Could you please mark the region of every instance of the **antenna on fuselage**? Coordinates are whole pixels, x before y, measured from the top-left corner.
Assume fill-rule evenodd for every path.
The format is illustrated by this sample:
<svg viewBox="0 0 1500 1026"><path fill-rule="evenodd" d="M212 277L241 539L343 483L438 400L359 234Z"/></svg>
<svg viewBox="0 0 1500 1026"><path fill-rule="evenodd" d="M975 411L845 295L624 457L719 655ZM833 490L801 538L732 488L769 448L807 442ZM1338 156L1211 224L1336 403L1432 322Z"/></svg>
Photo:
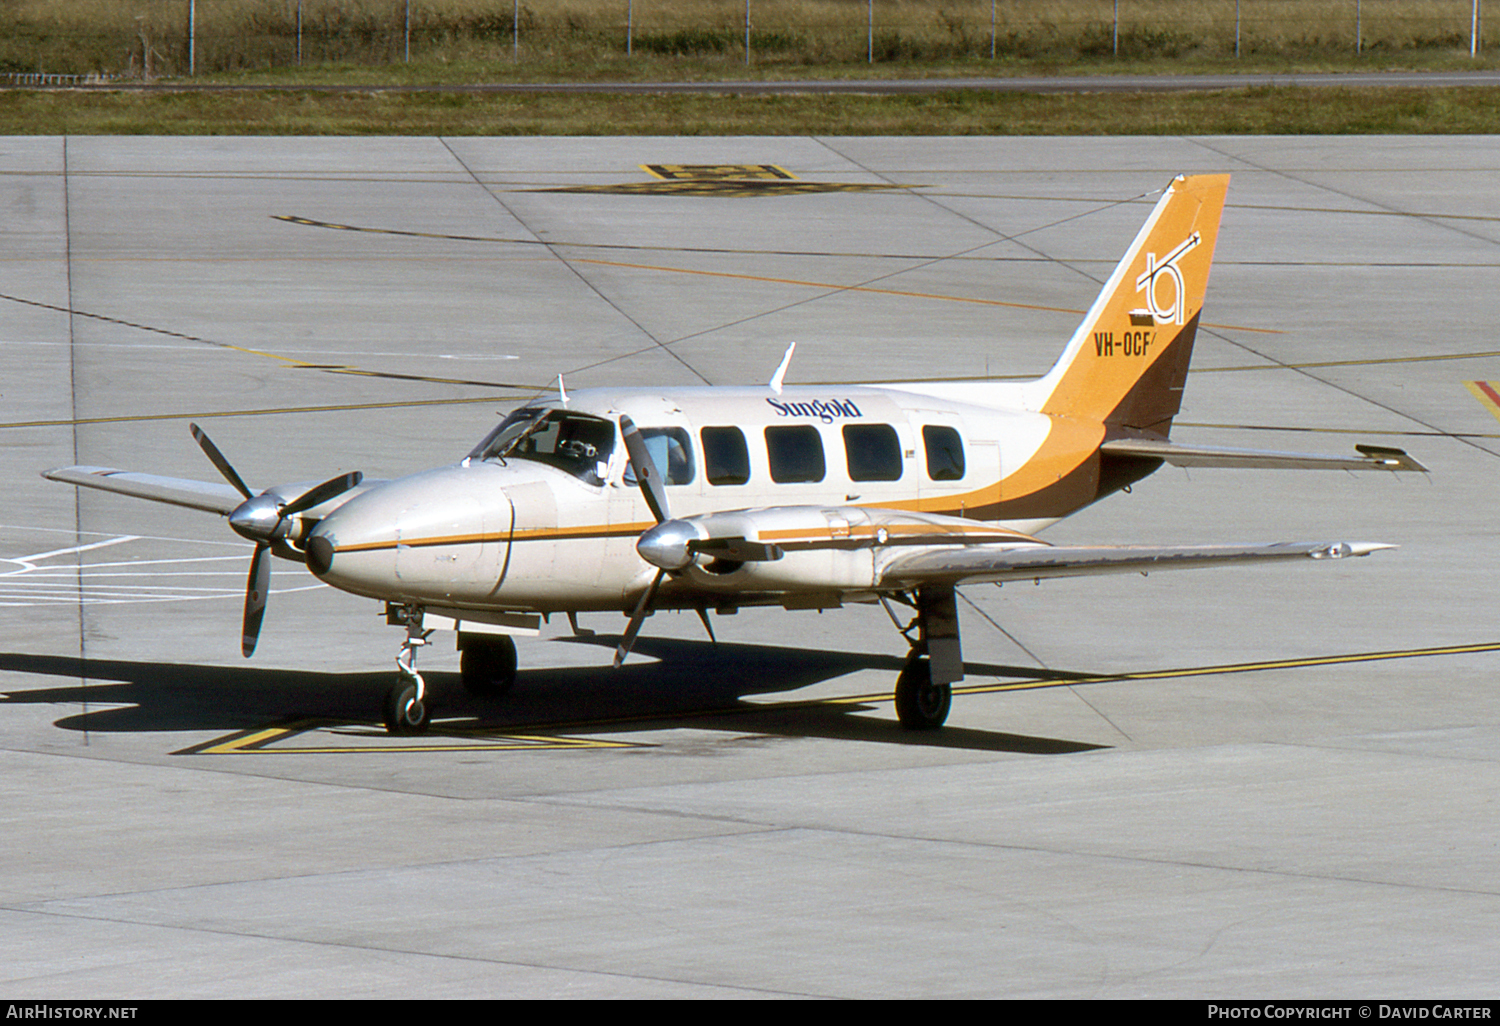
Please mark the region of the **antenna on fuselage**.
<svg viewBox="0 0 1500 1026"><path fill-rule="evenodd" d="M563 379L563 375L559 373L557 380L560 402L565 409L569 401L565 389L565 385Z"/></svg>
<svg viewBox="0 0 1500 1026"><path fill-rule="evenodd" d="M796 343L792 342L788 347L781 362L769 383L769 387L779 396L782 392L784 378L795 349Z"/></svg>

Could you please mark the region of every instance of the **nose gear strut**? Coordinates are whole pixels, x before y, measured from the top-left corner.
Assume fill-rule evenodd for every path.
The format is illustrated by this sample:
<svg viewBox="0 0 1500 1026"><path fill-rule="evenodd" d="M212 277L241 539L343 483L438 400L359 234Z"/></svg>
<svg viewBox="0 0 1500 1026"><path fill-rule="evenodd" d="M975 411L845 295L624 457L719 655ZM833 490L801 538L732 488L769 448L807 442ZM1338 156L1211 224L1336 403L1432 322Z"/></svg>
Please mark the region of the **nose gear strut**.
<svg viewBox="0 0 1500 1026"><path fill-rule="evenodd" d="M401 613L407 628L407 637L395 659L399 675L397 683L387 694L384 706L384 722L388 732L394 735L414 735L424 733L430 724L431 710L423 677L415 668L417 649L430 643L427 639L433 631L422 629L423 612L420 607L402 607Z"/></svg>

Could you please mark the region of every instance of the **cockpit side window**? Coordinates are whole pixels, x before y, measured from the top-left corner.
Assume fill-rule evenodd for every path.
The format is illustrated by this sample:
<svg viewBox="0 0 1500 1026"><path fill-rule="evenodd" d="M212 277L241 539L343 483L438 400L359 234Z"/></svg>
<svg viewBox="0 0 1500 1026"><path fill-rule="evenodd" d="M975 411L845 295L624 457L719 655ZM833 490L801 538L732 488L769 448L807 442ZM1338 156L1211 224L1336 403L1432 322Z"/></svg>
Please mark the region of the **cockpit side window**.
<svg viewBox="0 0 1500 1026"><path fill-rule="evenodd" d="M694 477L694 465L690 440L686 430L674 427L642 427L640 432L652 460L667 485L682 485L691 483ZM633 466L627 463L624 479L627 484L637 484Z"/></svg>
<svg viewBox="0 0 1500 1026"><path fill-rule="evenodd" d="M602 485L615 442L615 426L612 422L590 415L559 410L523 409L511 415L478 450L480 459L504 461L510 459L528 460L556 467L591 485Z"/></svg>

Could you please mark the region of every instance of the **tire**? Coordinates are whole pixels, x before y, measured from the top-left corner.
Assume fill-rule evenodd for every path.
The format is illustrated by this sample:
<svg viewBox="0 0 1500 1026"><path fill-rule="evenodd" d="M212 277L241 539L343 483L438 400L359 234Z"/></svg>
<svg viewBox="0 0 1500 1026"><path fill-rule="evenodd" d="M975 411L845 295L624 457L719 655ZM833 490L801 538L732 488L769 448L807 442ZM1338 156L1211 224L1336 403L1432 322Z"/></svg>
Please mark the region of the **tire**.
<svg viewBox="0 0 1500 1026"><path fill-rule="evenodd" d="M515 644L510 637L464 636L460 658L460 669L463 686L472 695L484 697L499 697L510 691L515 682L517 670L517 656Z"/></svg>
<svg viewBox="0 0 1500 1026"><path fill-rule="evenodd" d="M912 655L908 660L898 678L895 694L896 713L902 727L909 730L928 730L942 727L951 707L951 685L932 685L928 659Z"/></svg>
<svg viewBox="0 0 1500 1026"><path fill-rule="evenodd" d="M430 703L418 700L416 683L404 679L388 692L384 706L384 722L389 734L400 736L411 736L425 733L430 723L431 713Z"/></svg>

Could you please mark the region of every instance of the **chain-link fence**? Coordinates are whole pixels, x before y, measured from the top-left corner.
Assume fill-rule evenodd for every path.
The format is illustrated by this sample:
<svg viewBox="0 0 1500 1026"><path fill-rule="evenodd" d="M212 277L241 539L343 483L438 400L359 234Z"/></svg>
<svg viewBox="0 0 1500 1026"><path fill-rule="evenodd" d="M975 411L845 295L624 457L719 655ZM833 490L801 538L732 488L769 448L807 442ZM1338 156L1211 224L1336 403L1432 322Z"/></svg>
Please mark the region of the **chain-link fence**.
<svg viewBox="0 0 1500 1026"><path fill-rule="evenodd" d="M1176 58L1274 55L1296 57L1438 50L1473 54L1486 47L1479 0L526 0L0 0L0 73L9 76L63 75L134 79L326 64L448 63L609 64L650 55L687 61L772 65L985 60L1071 60L1083 57Z"/></svg>

